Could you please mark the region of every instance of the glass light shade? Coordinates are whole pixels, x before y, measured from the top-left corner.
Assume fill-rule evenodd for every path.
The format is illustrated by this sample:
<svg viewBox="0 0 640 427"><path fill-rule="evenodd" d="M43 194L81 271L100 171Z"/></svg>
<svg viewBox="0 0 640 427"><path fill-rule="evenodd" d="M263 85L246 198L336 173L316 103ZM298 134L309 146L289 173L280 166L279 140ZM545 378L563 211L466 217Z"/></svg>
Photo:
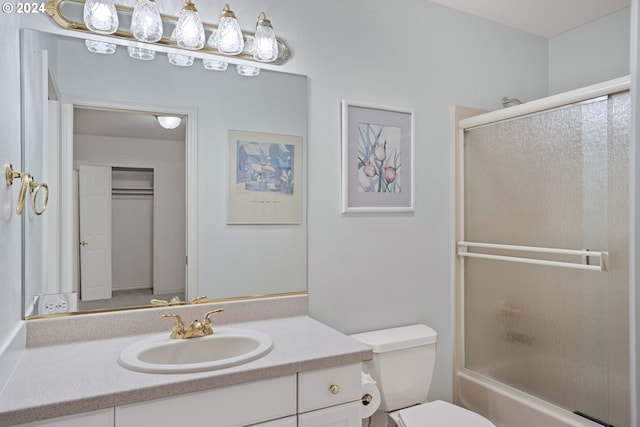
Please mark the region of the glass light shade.
<svg viewBox="0 0 640 427"><path fill-rule="evenodd" d="M242 52L244 47L244 38L240 26L236 17L227 4L225 4L214 40L214 45L220 53L231 55L236 55Z"/></svg>
<svg viewBox="0 0 640 427"><path fill-rule="evenodd" d="M168 129L173 129L177 128L180 124L182 119L180 117L172 116L157 116L157 119L159 123L163 128Z"/></svg>
<svg viewBox="0 0 640 427"><path fill-rule="evenodd" d="M265 18L261 19L259 18L253 42L253 56L255 60L262 62L273 62L277 58L278 52L278 47L275 33L269 21Z"/></svg>
<svg viewBox="0 0 640 427"><path fill-rule="evenodd" d="M242 76L250 76L248 77L258 76L260 72L260 68L251 66L241 65L237 65L237 73Z"/></svg>
<svg viewBox="0 0 640 427"><path fill-rule="evenodd" d="M161 39L163 34L163 26L158 7L154 0L138 0L133 11L131 21L131 31L135 38L138 40L146 42L155 42Z"/></svg>
<svg viewBox="0 0 640 427"><path fill-rule="evenodd" d="M202 21L195 6L192 2L186 0L175 28L175 38L178 46L187 49L197 50L203 48L205 43L205 33Z"/></svg>
<svg viewBox="0 0 640 427"><path fill-rule="evenodd" d="M209 59L203 59L203 65L205 69L210 70L223 71L227 70L228 66L228 63L221 61Z"/></svg>
<svg viewBox="0 0 640 427"><path fill-rule="evenodd" d="M115 6L114 0L87 0L84 5L83 16L84 21L88 29L93 32L104 34L113 34L118 28L119 20Z"/></svg>
<svg viewBox="0 0 640 427"><path fill-rule="evenodd" d="M128 52L130 57L135 59L144 60L152 60L155 58L156 52L153 50L136 47L128 47Z"/></svg>
<svg viewBox="0 0 640 427"><path fill-rule="evenodd" d="M169 62L173 65L181 66L185 67L192 66L194 62L194 58L189 56L177 54L168 54L168 58Z"/></svg>
<svg viewBox="0 0 640 427"><path fill-rule="evenodd" d="M85 44L88 50L93 53L106 54L111 54L115 53L116 49L116 45L112 43L105 42L92 40L85 40Z"/></svg>

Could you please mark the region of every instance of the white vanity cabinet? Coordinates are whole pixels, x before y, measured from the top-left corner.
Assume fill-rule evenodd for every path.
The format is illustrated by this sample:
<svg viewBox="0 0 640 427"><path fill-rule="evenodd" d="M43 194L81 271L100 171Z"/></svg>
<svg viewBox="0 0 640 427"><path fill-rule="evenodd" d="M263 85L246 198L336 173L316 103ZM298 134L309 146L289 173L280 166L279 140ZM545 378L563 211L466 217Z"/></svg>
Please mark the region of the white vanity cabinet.
<svg viewBox="0 0 640 427"><path fill-rule="evenodd" d="M245 426L295 415L296 411L296 374L287 376L241 384L204 391L117 407L115 409L115 427L137 427L147 425L157 427L166 427Z"/></svg>
<svg viewBox="0 0 640 427"><path fill-rule="evenodd" d="M261 427L361 427L361 363L299 373L286 376L228 386L133 404L27 424L19 427L138 427L142 426L165 427L183 426L188 427L238 427L242 426Z"/></svg>
<svg viewBox="0 0 640 427"><path fill-rule="evenodd" d="M300 373L298 373L298 427L322 427L326 426L341 427L361 427L361 363Z"/></svg>

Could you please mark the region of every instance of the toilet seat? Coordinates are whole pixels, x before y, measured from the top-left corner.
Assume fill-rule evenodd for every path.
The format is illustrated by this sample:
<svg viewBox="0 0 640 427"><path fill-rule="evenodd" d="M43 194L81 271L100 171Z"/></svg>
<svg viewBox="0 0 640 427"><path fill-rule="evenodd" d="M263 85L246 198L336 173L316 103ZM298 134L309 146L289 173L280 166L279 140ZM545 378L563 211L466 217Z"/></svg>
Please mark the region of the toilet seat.
<svg viewBox="0 0 640 427"><path fill-rule="evenodd" d="M495 425L485 418L478 414L466 409L443 401L438 400L427 403L421 404L398 411L399 424L403 427L495 427Z"/></svg>

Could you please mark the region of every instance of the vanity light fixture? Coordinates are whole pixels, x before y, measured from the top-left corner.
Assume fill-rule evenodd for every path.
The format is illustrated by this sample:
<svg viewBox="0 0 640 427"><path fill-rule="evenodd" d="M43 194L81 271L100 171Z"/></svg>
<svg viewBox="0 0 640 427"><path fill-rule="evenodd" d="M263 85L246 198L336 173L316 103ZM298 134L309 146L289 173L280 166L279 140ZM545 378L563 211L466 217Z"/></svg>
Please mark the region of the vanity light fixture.
<svg viewBox="0 0 640 427"><path fill-rule="evenodd" d="M181 123L181 117L173 116L156 116L157 119L160 125L164 128L169 130L177 128Z"/></svg>
<svg viewBox="0 0 640 427"><path fill-rule="evenodd" d="M219 24L214 38L213 45L217 48L219 52L228 55L236 55L241 53L244 48L244 38L239 24L235 14L230 8L228 4L225 4L223 8Z"/></svg>
<svg viewBox="0 0 640 427"><path fill-rule="evenodd" d="M263 62L273 62L277 58L278 50L276 36L270 21L266 17L265 13L261 12L257 19L255 36L253 42L253 56L256 61Z"/></svg>
<svg viewBox="0 0 640 427"><path fill-rule="evenodd" d="M189 0L185 0L183 8L175 28L175 38L179 47L192 50L198 50L203 48L205 44L205 33L202 21L195 5Z"/></svg>
<svg viewBox="0 0 640 427"><path fill-rule="evenodd" d="M119 20L114 0L86 0L84 4L83 15L84 22L90 31L101 34L112 34L118 30Z"/></svg>
<svg viewBox="0 0 640 427"><path fill-rule="evenodd" d="M154 0L137 0L136 4L133 10L131 21L131 32L136 39L143 42L157 42L162 38L163 32L163 26L158 6Z"/></svg>
<svg viewBox="0 0 640 427"><path fill-rule="evenodd" d="M264 12L260 13L256 22L256 33L243 32L234 13L226 3L222 10L219 25L208 24L203 22L192 0L183 0L184 4L179 16L160 15L156 0L136 0L134 8L114 3L115 0L48 0L45 6L46 13L61 27L69 31L92 32L108 36L114 40L119 39L138 43L125 43L131 56L136 59L151 60L154 56L153 51L163 51L168 53L170 63L186 66L193 64L194 56L186 51L199 50L197 57L202 58L204 67L211 70L226 70L229 62L220 56L233 56L243 61L256 62L269 62L276 65L284 64L290 58L290 50L284 42L276 37L270 22ZM96 53L110 54L115 52L117 45L106 38L96 40L87 39L86 44L89 50ZM131 22L130 29L118 28L119 22ZM164 31L169 27L175 30L173 37L168 37ZM250 75L254 75L258 67L251 67ZM157 44L161 49L153 48Z"/></svg>

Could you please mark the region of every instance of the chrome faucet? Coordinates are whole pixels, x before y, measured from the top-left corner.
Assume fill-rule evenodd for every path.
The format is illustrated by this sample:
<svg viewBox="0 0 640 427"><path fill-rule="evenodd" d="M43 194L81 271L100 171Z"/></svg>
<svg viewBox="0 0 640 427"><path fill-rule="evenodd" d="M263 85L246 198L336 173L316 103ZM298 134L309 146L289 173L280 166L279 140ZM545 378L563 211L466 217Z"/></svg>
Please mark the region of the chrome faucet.
<svg viewBox="0 0 640 427"><path fill-rule="evenodd" d="M160 316L164 319L175 319L171 334L169 339L185 339L201 337L213 334L212 322L209 317L213 314L220 313L224 311L223 309L217 309L205 313L202 321L194 320L186 330L185 326L180 316L175 314L167 314Z"/></svg>

